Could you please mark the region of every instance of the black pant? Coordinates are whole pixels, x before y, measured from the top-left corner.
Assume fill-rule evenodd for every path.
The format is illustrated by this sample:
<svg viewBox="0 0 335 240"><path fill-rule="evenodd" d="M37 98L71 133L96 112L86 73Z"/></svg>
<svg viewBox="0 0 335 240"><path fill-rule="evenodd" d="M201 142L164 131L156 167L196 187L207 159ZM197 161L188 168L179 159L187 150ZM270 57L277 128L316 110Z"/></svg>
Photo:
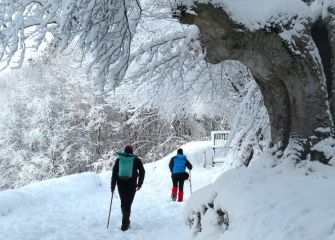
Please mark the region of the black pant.
<svg viewBox="0 0 335 240"><path fill-rule="evenodd" d="M118 185L118 190L121 202L122 218L122 225L129 225L130 221L129 219L130 217L131 211L131 207L136 191L136 185L130 184L132 185Z"/></svg>
<svg viewBox="0 0 335 240"><path fill-rule="evenodd" d="M183 191L184 181L188 179L189 178L189 174L186 172L179 172L181 173L176 173L172 174L172 178L173 186L174 187L178 188L179 191Z"/></svg>

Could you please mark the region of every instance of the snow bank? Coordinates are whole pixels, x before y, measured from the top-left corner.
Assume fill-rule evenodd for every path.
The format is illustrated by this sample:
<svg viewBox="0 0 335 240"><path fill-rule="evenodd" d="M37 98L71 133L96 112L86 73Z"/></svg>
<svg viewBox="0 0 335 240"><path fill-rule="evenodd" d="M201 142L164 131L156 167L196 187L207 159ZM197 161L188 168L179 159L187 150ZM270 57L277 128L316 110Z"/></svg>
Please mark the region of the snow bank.
<svg viewBox="0 0 335 240"><path fill-rule="evenodd" d="M278 26L282 26L289 23L293 18L295 22L302 21L309 19L313 19L313 14L310 7L301 0L248 0L202 0L198 1L186 0L179 0L179 2L187 6L192 6L193 2L202 3L210 3L217 7L222 7L231 17L235 22L241 24L251 31L254 31L275 25Z"/></svg>
<svg viewBox="0 0 335 240"><path fill-rule="evenodd" d="M325 18L329 15L329 8L335 8L335 1L333 0L315 0L311 5L311 9L314 15L314 19L316 20L320 17Z"/></svg>
<svg viewBox="0 0 335 240"><path fill-rule="evenodd" d="M304 56L306 55L296 48L300 45L296 41L296 39L307 38L308 47L306 47L315 60L321 63L321 60L314 43L308 33L308 29L311 25L321 10L319 5L312 7L309 6L301 0L233 0L203 0L199 1L187 0L176 0L177 4L182 4L191 9L194 3L201 4L199 3L211 4L218 8L222 8L234 22L240 25L244 28L252 32L259 30L263 30L271 32L276 31L279 35L288 45L295 54ZM327 6L332 6L331 0ZM323 10L328 9L323 6Z"/></svg>
<svg viewBox="0 0 335 240"><path fill-rule="evenodd" d="M188 143L187 143L179 147L183 149L184 154L186 155L188 160L195 166L202 166L204 165L205 157L208 158L213 155L212 154L212 145L211 141L196 141ZM151 166L155 168L157 167L164 171L168 166L170 159L177 154L177 148L176 150L172 152L159 161L157 161L151 164L146 164L147 167Z"/></svg>
<svg viewBox="0 0 335 240"><path fill-rule="evenodd" d="M274 23L279 25L283 25L288 24L290 20L294 18L299 19L306 19L312 17L312 13L309 7L304 3L300 0L280 0L282 1L274 0L233 0L235 1L227 0L210 0L209 2L222 7L231 15L232 19L238 23L240 23L246 27L250 30L253 31L267 27Z"/></svg>
<svg viewBox="0 0 335 240"><path fill-rule="evenodd" d="M50 203L51 202L65 202L85 195L94 193L96 190L102 186L102 181L100 176L94 173L84 173L53 179L47 180L31 184L21 188L10 190L0 192L0 216L5 216L19 209L32 207Z"/></svg>
<svg viewBox="0 0 335 240"><path fill-rule="evenodd" d="M184 152L192 163L193 164L199 165L203 165L204 163L204 154L207 157L211 156L212 152L212 142L210 141L194 141L196 142L191 142L186 144L180 147L184 150Z"/></svg>
<svg viewBox="0 0 335 240"><path fill-rule="evenodd" d="M220 176L212 185L201 189L191 197L185 209L185 217L187 221L194 220L192 228L198 230L196 218L197 213L201 213L201 223L202 231L195 234L195 239L215 239L222 238L226 240L247 239L256 239L260 240L273 239L308 240L322 239L327 240L335 239L335 205L333 204L335 197L334 185L335 177L334 167L327 166L317 162L310 162L306 161L297 167L291 162L276 163L270 156L263 156L261 161L247 168L241 168L229 171ZM229 223L228 230L218 224L218 209L228 213Z"/></svg>

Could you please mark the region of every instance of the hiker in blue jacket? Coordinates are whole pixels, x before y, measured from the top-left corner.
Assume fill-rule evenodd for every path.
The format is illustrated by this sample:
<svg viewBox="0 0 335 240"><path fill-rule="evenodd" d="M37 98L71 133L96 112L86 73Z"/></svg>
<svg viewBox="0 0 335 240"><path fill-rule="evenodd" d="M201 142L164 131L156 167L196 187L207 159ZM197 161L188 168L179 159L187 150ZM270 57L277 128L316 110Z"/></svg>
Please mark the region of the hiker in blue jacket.
<svg viewBox="0 0 335 240"><path fill-rule="evenodd" d="M183 201L183 197L184 191L183 192L184 181L188 179L189 178L189 174L185 171L187 167L190 171L192 168L192 164L188 161L186 157L183 153L183 149L179 148L177 151L177 155L171 158L170 162L169 163L169 168L170 168L173 185L171 193L171 198L174 202L175 201L177 197L177 190L178 192L178 202L182 202Z"/></svg>
<svg viewBox="0 0 335 240"><path fill-rule="evenodd" d="M133 154L133 148L130 146L126 146L123 152L118 153L119 157L117 158L113 168L111 182L111 191L114 192L117 183L121 203L122 217L122 221L121 230L124 231L128 230L130 223L131 206L135 195L136 191L140 189L142 185L144 180L145 172L143 165L141 161L137 156Z"/></svg>

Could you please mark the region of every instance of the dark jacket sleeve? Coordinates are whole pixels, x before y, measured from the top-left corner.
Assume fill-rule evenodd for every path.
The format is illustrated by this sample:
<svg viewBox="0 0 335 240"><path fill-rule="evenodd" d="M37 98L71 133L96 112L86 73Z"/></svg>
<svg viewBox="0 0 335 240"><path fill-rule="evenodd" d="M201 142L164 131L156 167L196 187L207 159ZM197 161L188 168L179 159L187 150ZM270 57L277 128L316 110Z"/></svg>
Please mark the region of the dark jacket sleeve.
<svg viewBox="0 0 335 240"><path fill-rule="evenodd" d="M118 175L119 167L119 159L116 159L115 163L114 164L112 172L111 185L111 191L113 192L115 189L116 184Z"/></svg>
<svg viewBox="0 0 335 240"><path fill-rule="evenodd" d="M169 165L170 171L172 174L174 163L174 158L173 156L170 160Z"/></svg>
<svg viewBox="0 0 335 240"><path fill-rule="evenodd" d="M185 164L188 169L191 170L192 170L193 167L191 163L186 159L186 164Z"/></svg>
<svg viewBox="0 0 335 240"><path fill-rule="evenodd" d="M141 187L143 183L145 175L145 172L142 161L138 158L137 159L137 169L139 174L138 185L137 183L138 187Z"/></svg>

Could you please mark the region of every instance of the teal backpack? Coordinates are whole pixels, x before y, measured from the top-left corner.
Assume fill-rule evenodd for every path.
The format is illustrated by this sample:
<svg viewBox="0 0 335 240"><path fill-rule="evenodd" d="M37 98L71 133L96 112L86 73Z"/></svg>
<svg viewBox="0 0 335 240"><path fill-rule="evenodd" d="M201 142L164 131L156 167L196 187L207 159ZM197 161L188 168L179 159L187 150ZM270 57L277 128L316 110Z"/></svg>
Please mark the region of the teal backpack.
<svg viewBox="0 0 335 240"><path fill-rule="evenodd" d="M124 179L122 180L127 180L131 178L133 174L133 170L134 160L136 156L135 155L121 152L119 154L118 152L119 158L119 173L118 171L119 178Z"/></svg>

